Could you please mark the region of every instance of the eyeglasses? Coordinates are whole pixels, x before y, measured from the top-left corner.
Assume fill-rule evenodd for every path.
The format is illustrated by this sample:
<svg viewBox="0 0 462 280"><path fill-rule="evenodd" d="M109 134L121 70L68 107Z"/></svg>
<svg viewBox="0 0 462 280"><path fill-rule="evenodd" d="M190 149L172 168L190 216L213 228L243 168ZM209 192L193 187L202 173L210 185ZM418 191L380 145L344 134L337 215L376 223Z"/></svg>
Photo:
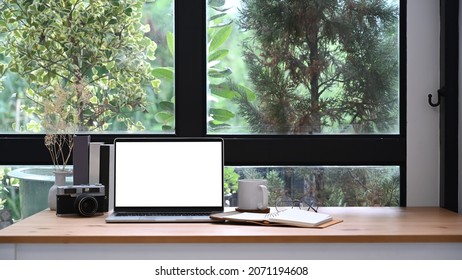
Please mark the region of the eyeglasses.
<svg viewBox="0 0 462 280"><path fill-rule="evenodd" d="M317 212L318 210L318 202L316 198L311 196L303 196L297 199L293 199L292 197L285 195L281 196L276 198L276 210L279 211L286 210L284 209L297 207L300 209Z"/></svg>

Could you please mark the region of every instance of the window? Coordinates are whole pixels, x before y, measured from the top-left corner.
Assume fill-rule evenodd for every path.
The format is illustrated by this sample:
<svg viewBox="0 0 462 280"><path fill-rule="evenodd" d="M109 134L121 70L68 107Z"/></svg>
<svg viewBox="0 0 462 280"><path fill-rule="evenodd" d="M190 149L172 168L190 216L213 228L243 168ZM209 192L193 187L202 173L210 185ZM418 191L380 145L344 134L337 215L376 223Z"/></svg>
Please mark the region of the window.
<svg viewBox="0 0 462 280"><path fill-rule="evenodd" d="M226 111L239 115L235 108L221 107L223 103L210 104L207 95L209 88L208 74L212 65L208 64L210 54L207 50L210 37L208 30L210 19L207 10L210 4L217 6L229 5L229 1L213 0L191 0L189 1L175 1L174 6L174 49L175 58L174 83L170 83L170 89L176 94L163 96L156 105L162 114L148 116L158 125L156 134L173 133L180 137L195 137L218 136L225 138L225 165L243 177L245 169L256 171L262 176L271 176L281 178L281 174L289 174L292 169L312 177L318 172L333 174L340 178L344 173L354 178L364 178L369 171L368 183L375 184L379 181L372 180L379 172L388 174L382 179L399 186L392 191L399 191L399 205L405 205L406 191L406 119L406 74L405 69L406 53L406 27L405 22L406 6L404 0L399 1L399 51L399 80L391 84L399 90L393 110L393 118L383 130L381 124L366 125L355 133L350 133L357 128L346 123L355 123L353 114L342 118L322 118L323 126L312 126L302 133L289 133L273 129L266 133L249 133L251 126L246 124L243 130L222 130L228 121ZM51 163L49 155L43 143L43 134L17 134L5 131L0 141L1 158L0 164L6 166L29 165L47 165ZM163 87L173 75L172 66L169 61L166 65L159 65L155 73ZM120 129L92 134L92 141L110 142L120 134ZM166 57L171 56L172 44L171 28L164 33ZM215 99L226 98L226 88L214 87ZM300 177L295 176L283 178L286 182L296 182ZM225 75L221 80L212 82L220 86L226 79ZM252 84L245 84L245 88L256 91ZM164 39L154 37L154 41L160 45ZM143 135L144 132L139 131L129 134L134 136ZM225 72L215 73L217 77L226 73L226 66L223 62ZM339 57L340 62L346 63L347 57ZM383 3L393 3L397 5L396 1L383 0ZM334 48L336 44L323 46L328 49ZM160 51L158 46L156 53L159 62ZM210 121L218 120L212 128ZM162 17L169 17L170 13L164 13ZM346 201L344 196L337 201ZM222 97L215 97L221 91ZM213 116L209 108L225 110L212 110ZM172 103L175 111L173 116ZM331 96L336 96L332 90ZM289 184L285 186L294 189Z"/></svg>
<svg viewBox="0 0 462 280"><path fill-rule="evenodd" d="M229 178L271 177L282 185L285 192L306 192L308 187L326 205L336 206L381 205L400 205L399 198L404 196L404 190L400 193L400 173L405 169L402 160L387 163L374 147L387 146L394 141L403 147L404 131L400 127L404 99L400 79L400 51L399 38L400 34L399 23L404 7L397 1L274 1L231 0L227 1L207 1L207 99L208 103L207 134L227 137L240 148L231 152L237 163L227 171L238 170ZM394 185L392 202L383 200L386 186ZM270 172L258 167L253 169L248 165L269 164ZM372 148L369 155L379 155L375 159L365 155L362 147ZM364 186L369 183L384 187L373 190ZM403 152L389 146L387 150L397 155ZM385 172L376 172L376 163L380 165ZM336 178L344 181L342 187L335 183ZM236 186L235 181L227 191L232 193ZM357 181L347 188L349 178ZM278 184L274 181L271 189L276 189ZM246 174L249 170L254 170L253 174ZM335 193L327 189L335 189Z"/></svg>
<svg viewBox="0 0 462 280"><path fill-rule="evenodd" d="M314 198L318 205L327 206L396 206L400 203L399 199L400 195L399 167L391 166L356 166L352 167L344 166L282 166L247 166L231 167L227 166L225 170L225 202L227 206L237 206L237 179L267 179L269 194L269 206L275 206L277 198L288 197L295 199L306 197Z"/></svg>
<svg viewBox="0 0 462 280"><path fill-rule="evenodd" d="M208 1L207 29L208 67L208 134L399 134L399 1L275 1L229 0L228 1Z"/></svg>
<svg viewBox="0 0 462 280"><path fill-rule="evenodd" d="M21 1L2 1L0 32L2 36L0 46L2 55L0 67L3 78L2 103L0 130L5 133L75 132L80 133L123 133L127 131L149 132L171 132L174 128L174 87L173 50L174 46L173 23L173 0L145 1L75 1L48 3Z"/></svg>
<svg viewBox="0 0 462 280"><path fill-rule="evenodd" d="M403 43L399 43L402 30L404 5L398 1L275 1L228 0L229 1L207 1L207 135L221 135L238 148L232 150L228 160L235 155L235 164L227 170L239 170L229 177L235 180L226 191L233 193L237 185L236 178L257 177L275 177L285 192L312 192L325 206L400 205L399 197L404 198L404 181L396 180L404 169L404 148L405 130L400 127L403 123L404 93L400 78L400 60L404 61ZM375 200L374 196L384 196L393 181L393 199ZM257 168L248 176L249 165L270 164L267 168ZM376 163L388 172L376 172ZM340 188L335 179L342 178L344 185ZM378 152L385 148L390 154L386 155ZM350 179L357 182L345 187ZM369 184L375 185L374 190L364 186ZM396 159L387 158L395 153ZM330 192L329 188L335 188L336 193ZM273 179L272 190L277 185Z"/></svg>
<svg viewBox="0 0 462 280"><path fill-rule="evenodd" d="M53 184L52 163L44 144L44 133L92 134L98 139L97 134L111 135L103 139L109 142L118 134L132 133L149 134L172 133L174 129L174 33L173 0L143 1L134 0L124 1L85 1L1 1L0 6L0 72L2 77L0 89L0 133L6 136L0 142L3 154L0 169L0 208L4 204L11 209L15 220L30 215L47 207L47 190Z"/></svg>

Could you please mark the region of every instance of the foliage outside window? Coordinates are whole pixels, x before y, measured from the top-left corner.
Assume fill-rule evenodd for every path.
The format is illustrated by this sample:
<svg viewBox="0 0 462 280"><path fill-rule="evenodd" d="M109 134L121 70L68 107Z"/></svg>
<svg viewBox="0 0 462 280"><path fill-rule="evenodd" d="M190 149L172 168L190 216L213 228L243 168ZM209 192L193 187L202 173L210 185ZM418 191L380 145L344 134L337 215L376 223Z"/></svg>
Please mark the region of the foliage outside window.
<svg viewBox="0 0 462 280"><path fill-rule="evenodd" d="M1 2L0 25L0 52L3 56L0 71L3 77L3 96L10 96L10 100L3 98L4 113L9 123L4 122L1 130L21 132L43 132L43 118L50 115L46 103L53 103L59 99L64 101L63 108L73 112L67 115L66 123L80 131L92 132L97 131L171 131L174 125L173 112L173 39L172 29L173 9L171 0L148 3L139 0L121 1L89 1L85 0L63 1L31 1L10 0ZM162 13L164 26L160 26L152 20ZM158 36L162 34L158 44L146 35ZM64 99L58 95L63 93L67 94ZM64 116L58 115L51 117L60 118Z"/></svg>
<svg viewBox="0 0 462 280"><path fill-rule="evenodd" d="M268 0L209 0L208 5L208 69L209 89L209 133L268 134L399 134L399 45L398 41L399 11L398 1L376 0L355 1L351 0L296 0L290 1Z"/></svg>
<svg viewBox="0 0 462 280"><path fill-rule="evenodd" d="M399 195L400 190L399 173L399 167L393 166L384 167L380 166L356 167L349 166L341 167L329 167L317 166L313 167L295 166L272 166L268 167L256 166L245 166L235 167L227 166L225 170L225 199L228 206L237 206L238 179L268 179L269 205L274 206L278 197L287 196L295 199L305 196L315 197L320 206L400 206Z"/></svg>
<svg viewBox="0 0 462 280"><path fill-rule="evenodd" d="M16 221L20 219L21 215L19 198L18 183L18 179L12 178L8 176L8 172L13 168L9 167L0 166L0 209L7 209L11 211L13 220Z"/></svg>

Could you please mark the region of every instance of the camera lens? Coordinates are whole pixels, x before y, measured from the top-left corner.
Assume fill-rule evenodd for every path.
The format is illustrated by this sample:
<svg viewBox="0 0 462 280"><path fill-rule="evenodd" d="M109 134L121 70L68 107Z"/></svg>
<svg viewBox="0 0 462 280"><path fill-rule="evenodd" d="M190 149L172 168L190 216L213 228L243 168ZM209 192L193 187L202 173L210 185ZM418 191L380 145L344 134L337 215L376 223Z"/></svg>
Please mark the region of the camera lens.
<svg viewBox="0 0 462 280"><path fill-rule="evenodd" d="M75 206L77 213L78 213L83 216L93 216L96 212L98 208L98 203L96 199L93 196L84 194L78 197L75 201Z"/></svg>

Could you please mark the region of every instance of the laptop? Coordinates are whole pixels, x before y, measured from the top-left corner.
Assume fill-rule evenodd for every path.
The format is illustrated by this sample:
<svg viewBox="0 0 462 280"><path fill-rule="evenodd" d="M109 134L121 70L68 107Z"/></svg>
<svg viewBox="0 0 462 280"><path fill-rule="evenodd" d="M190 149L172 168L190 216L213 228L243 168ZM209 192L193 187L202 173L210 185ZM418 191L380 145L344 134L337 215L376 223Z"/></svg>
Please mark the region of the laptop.
<svg viewBox="0 0 462 280"><path fill-rule="evenodd" d="M106 219L107 223L126 222L214 222L209 218L211 214L223 212L224 206L223 197L224 151L223 138L169 138L117 138L114 142L114 210Z"/></svg>

